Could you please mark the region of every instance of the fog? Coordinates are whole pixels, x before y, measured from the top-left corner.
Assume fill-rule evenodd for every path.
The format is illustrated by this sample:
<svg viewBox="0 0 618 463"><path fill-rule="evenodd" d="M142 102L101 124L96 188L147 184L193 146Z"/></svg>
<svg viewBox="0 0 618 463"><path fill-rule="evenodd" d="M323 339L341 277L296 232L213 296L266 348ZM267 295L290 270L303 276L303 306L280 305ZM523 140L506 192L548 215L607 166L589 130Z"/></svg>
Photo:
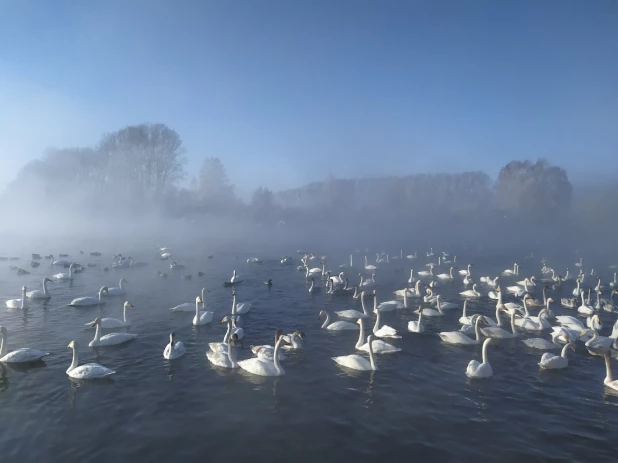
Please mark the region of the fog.
<svg viewBox="0 0 618 463"><path fill-rule="evenodd" d="M470 172L427 174L404 168L398 177L340 179L325 175L324 180L284 191L271 191L266 184L257 188L248 202L236 196L233 179L228 178L224 163L219 158L205 158L196 178L187 177L185 151L180 134L165 124L142 124L103 134L95 146L50 149L36 160L25 165L0 198L0 210L2 214L0 254L61 251L64 246L86 251L160 246L183 247L211 253L222 250L260 254L293 252L296 248L349 251L358 248L414 251L432 246L449 249L465 245L542 254L587 251L614 257L617 220L616 182L574 187L566 171L543 160L515 160L504 166L495 180L480 170Z"/></svg>

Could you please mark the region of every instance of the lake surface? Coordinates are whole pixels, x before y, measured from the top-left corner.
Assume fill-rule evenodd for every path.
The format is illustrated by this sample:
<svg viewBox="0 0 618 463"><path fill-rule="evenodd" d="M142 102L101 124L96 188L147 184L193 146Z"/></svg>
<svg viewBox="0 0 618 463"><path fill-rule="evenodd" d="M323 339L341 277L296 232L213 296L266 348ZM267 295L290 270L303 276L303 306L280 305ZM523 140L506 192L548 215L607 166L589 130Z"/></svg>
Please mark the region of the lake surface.
<svg viewBox="0 0 618 463"><path fill-rule="evenodd" d="M52 297L48 302L33 302L27 311L5 309L4 300L19 297L21 285L39 289L42 278L65 269L51 268L45 259L37 269L30 269L27 254L17 262L0 262L0 323L9 330L9 350L27 346L51 352L44 363L24 369L7 366L0 372L0 462L219 461L228 458L279 461L404 461L617 461L618 397L603 385L605 370L603 358L591 356L580 342L567 370L542 372L537 365L543 351L528 349L519 339L497 341L488 352L495 376L484 380L469 380L464 373L470 359L481 359L481 346L452 346L442 342L436 332L459 329L460 310L447 311L447 316L426 320L425 334L408 333L407 322L416 319L417 300L410 300L410 308L384 314L383 322L397 329L403 338L389 341L403 349L399 354L377 356L378 372L352 372L337 366L330 357L353 353L359 332L322 330L317 319L320 310L362 309L350 296L309 295L304 274L296 271L300 256L294 255L294 264L281 265L279 255L262 256L263 264L246 264L247 255L215 255L213 259L178 251L173 257L188 268L174 273L152 254L129 248L125 254L150 263L149 267L128 269L89 268L72 281L49 284ZM205 357L209 342L221 340L227 328L220 319L231 312L231 288L222 287L235 268L245 279L237 289L238 302L252 301L251 312L242 316L245 332L240 358L251 357L249 345L272 344L276 329L305 331L307 339L304 349L291 352L283 363L287 375L277 378L255 377L241 370L223 370L212 366ZM94 349L87 346L94 333L83 328L98 315L121 318L123 300L132 301L130 332L139 334L137 341L121 346ZM112 380L80 383L70 380L65 372L72 360L68 342L74 339L79 342L80 363L97 362L117 371ZM405 287L411 266L421 271L428 258L378 269L376 278L379 301L394 299L393 290ZM207 309L216 311L212 325L192 327L190 313L170 313L169 308L195 299L202 287L208 288ZM126 297L108 298L101 308L67 308L74 297L94 296L102 285L116 286L123 275L129 281ZM509 259L479 256L470 251L457 258L460 266L474 259L473 278L496 275L513 264ZM183 358L170 362L161 357L171 330L188 348ZM465 289L458 277L437 289L446 301L462 303L457 293ZM485 297L468 304L469 314L476 312L495 317L495 302ZM96 259L66 250L76 262L111 266L111 251ZM521 261L520 277L541 273L538 261ZM557 302L575 287L572 280L550 294ZM617 315L602 312L603 335L608 335ZM328 260L330 270L349 260L343 253ZM19 265L32 271L31 275L17 276L7 265ZM577 314L553 304L555 314ZM156 270L168 271L168 279L157 278ZM270 277L275 283L270 289L262 283ZM605 266L605 285L613 273ZM189 282L179 277L188 272L194 276ZM517 279L502 278L503 288ZM348 273L356 283L358 270ZM535 293L542 298L539 284ZM489 288L479 285L485 295Z"/></svg>

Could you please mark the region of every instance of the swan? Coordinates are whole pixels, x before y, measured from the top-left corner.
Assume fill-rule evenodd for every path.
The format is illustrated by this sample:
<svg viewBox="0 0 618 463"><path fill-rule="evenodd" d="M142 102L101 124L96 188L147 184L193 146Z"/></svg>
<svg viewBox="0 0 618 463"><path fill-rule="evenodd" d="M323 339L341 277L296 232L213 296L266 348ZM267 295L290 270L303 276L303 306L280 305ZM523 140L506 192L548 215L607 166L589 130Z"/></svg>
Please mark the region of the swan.
<svg viewBox="0 0 618 463"><path fill-rule="evenodd" d="M572 349L575 353L575 345L572 343L567 343L563 348L560 356L555 355L547 352L542 355L539 365L542 369L562 369L568 366L567 350Z"/></svg>
<svg viewBox="0 0 618 463"><path fill-rule="evenodd" d="M415 284L414 289L408 289L398 290L394 292L399 296L402 297L407 293L412 297L421 297L422 295L420 288L421 285L424 284L421 280L417 280Z"/></svg>
<svg viewBox="0 0 618 463"><path fill-rule="evenodd" d="M585 342L585 346L590 348L597 349L609 349L612 345L616 339L610 337L600 336L596 330L592 329L585 329L580 334L580 338L586 334L592 334L592 338Z"/></svg>
<svg viewBox="0 0 618 463"><path fill-rule="evenodd" d="M551 334L552 340L551 342L545 339L541 338L532 338L521 340L525 345L531 348L542 350L551 350L560 348L560 344L556 341L559 334L559 332L555 332Z"/></svg>
<svg viewBox="0 0 618 463"><path fill-rule="evenodd" d="M379 304L377 302L377 297L375 289L373 292L374 298L374 311L377 310L384 312L392 311L398 309L402 309L405 307L404 303L397 300L392 300L383 302ZM404 295L405 297L405 292Z"/></svg>
<svg viewBox="0 0 618 463"><path fill-rule="evenodd" d="M463 282L464 285L469 285L474 283L474 281L471 277L471 274L469 273L464 277Z"/></svg>
<svg viewBox="0 0 618 463"><path fill-rule="evenodd" d="M613 301L615 296L618 292L617 290L612 290L610 297L610 300L604 299L600 299L600 303L604 311L611 312L616 310L616 307Z"/></svg>
<svg viewBox="0 0 618 463"><path fill-rule="evenodd" d="M307 266L305 267L306 271L306 279L308 279L308 280L312 278L320 277L322 273L322 269L321 269L317 267L311 269Z"/></svg>
<svg viewBox="0 0 618 463"><path fill-rule="evenodd" d="M227 330L225 334L222 342L210 342L209 345L210 350L214 352L227 352L227 344L230 337L232 333L232 328L233 322L231 317L225 316L221 321L221 323L227 323Z"/></svg>
<svg viewBox="0 0 618 463"><path fill-rule="evenodd" d="M417 321L412 320L408 322L408 329L410 332L414 332L419 333L424 332L425 327L422 323L422 320L423 310L419 307L418 313L419 317Z"/></svg>
<svg viewBox="0 0 618 463"><path fill-rule="evenodd" d="M204 325L212 322L212 317L213 319L214 312L210 311L200 311L200 305L203 301L201 296L197 296L195 303L195 316L193 317L192 324L196 326Z"/></svg>
<svg viewBox="0 0 618 463"><path fill-rule="evenodd" d="M462 315L459 319L459 322L463 325L468 324L472 324L475 317L475 315L471 316L467 316L467 300L464 300Z"/></svg>
<svg viewBox="0 0 618 463"><path fill-rule="evenodd" d="M367 338L367 342L369 353L369 360L362 356L357 354L353 354L345 356L332 357L332 360L338 364L347 368L364 371L377 370L377 366L375 362L373 350L373 342L374 336L370 334Z"/></svg>
<svg viewBox="0 0 618 463"><path fill-rule="evenodd" d="M468 297L477 298L481 296L480 292L478 292L476 283L474 284L471 290L467 290L459 293L462 297Z"/></svg>
<svg viewBox="0 0 618 463"><path fill-rule="evenodd" d="M518 265L519 264L515 263L513 269L514 270L507 269L502 272L502 275L505 276L511 276L518 275Z"/></svg>
<svg viewBox="0 0 618 463"><path fill-rule="evenodd" d="M92 325L97 327L96 328L95 336L89 344L90 347L107 346L117 345L131 341L137 338L137 334L125 333L111 333L101 337L101 319L97 318Z"/></svg>
<svg viewBox="0 0 618 463"><path fill-rule="evenodd" d="M336 321L330 324L330 317L329 313L325 310L320 310L318 321L320 321L322 316L326 316L325 321L321 327L324 329L341 331L342 330L354 330L359 329L358 324L344 321Z"/></svg>
<svg viewBox="0 0 618 463"><path fill-rule="evenodd" d="M285 375L285 371L281 366L279 362L279 356L278 356L281 344L285 342L282 336L280 336L276 343L273 353L272 360L256 358L249 359L238 362L238 366L244 370L255 375L264 376L281 376Z"/></svg>
<svg viewBox="0 0 618 463"><path fill-rule="evenodd" d="M309 293L311 294L315 294L320 292L321 291L321 287L315 285L315 280L314 278L310 278L311 284L308 290Z"/></svg>
<svg viewBox="0 0 618 463"><path fill-rule="evenodd" d="M55 266L63 266L70 265L70 262L66 260L54 260L54 256L52 254L51 256L52 264L50 265Z"/></svg>
<svg viewBox="0 0 618 463"><path fill-rule="evenodd" d="M613 380L611 368L611 355L609 351L605 353L606 376L604 380L604 384L610 388L618 391L618 380Z"/></svg>
<svg viewBox="0 0 618 463"><path fill-rule="evenodd" d="M417 272L418 275L424 277L433 277L433 272L434 264L429 264L429 270L427 271L421 271Z"/></svg>
<svg viewBox="0 0 618 463"><path fill-rule="evenodd" d="M561 305L566 308L572 309L577 307L576 297L571 297L573 298L561 298Z"/></svg>
<svg viewBox="0 0 618 463"><path fill-rule="evenodd" d="M268 345L260 345L258 346L250 346L252 353L259 359L272 361L272 357L274 352L275 347ZM283 330L278 329L275 334L275 341L274 345L276 346L278 340L284 336ZM279 350L277 355L279 360L285 360L285 355ZM227 352L227 342L224 346L226 350L219 349L220 352ZM284 338L284 345L286 341Z"/></svg>
<svg viewBox="0 0 618 463"><path fill-rule="evenodd" d="M372 271L376 270L378 268L374 265L372 265L368 264L367 258L365 255L365 270Z"/></svg>
<svg viewBox="0 0 618 463"><path fill-rule="evenodd" d="M499 299L497 305L505 309L509 314L514 311L521 312L522 308L524 312L523 318L530 318L530 314L528 308L528 301L535 299L529 294L525 294L523 298L522 297L523 306L512 302L502 304L502 295L500 292Z"/></svg>
<svg viewBox="0 0 618 463"><path fill-rule="evenodd" d="M67 273L58 273L51 276L51 279L57 281L69 281L73 279L73 269L75 265L76 264L72 263L69 266L69 272Z"/></svg>
<svg viewBox="0 0 618 463"><path fill-rule="evenodd" d="M595 330L598 331L602 329L602 324L599 316L597 315L592 315L594 316L587 317L586 324L587 327Z"/></svg>
<svg viewBox="0 0 618 463"><path fill-rule="evenodd" d="M411 269L410 272L410 276L408 280L408 283L411 285L415 283L416 281L416 279L414 277L414 269Z"/></svg>
<svg viewBox="0 0 618 463"><path fill-rule="evenodd" d="M417 258L417 252L416 250L414 254L406 255L406 258L409 260L413 260Z"/></svg>
<svg viewBox="0 0 618 463"><path fill-rule="evenodd" d="M604 289L604 287L601 283L601 279L600 276L598 276L596 277L597 281L597 284L594 289L597 293L598 292L603 289Z"/></svg>
<svg viewBox="0 0 618 463"><path fill-rule="evenodd" d="M432 317L442 316L446 315L442 311L440 306L438 304L437 309L439 310L435 310L430 308L427 308L423 309L420 305L419 307L419 311L421 311L425 316Z"/></svg>
<svg viewBox="0 0 618 463"><path fill-rule="evenodd" d="M381 310L373 310L377 314L376 321L373 328L373 333L376 337L381 338L393 338L397 339L401 338L395 329L387 325L384 325L380 327L381 323Z"/></svg>
<svg viewBox="0 0 618 463"><path fill-rule="evenodd" d="M527 308L526 301L527 298L524 298L524 310L525 314L523 318L517 322L518 326L524 326L527 322L524 320L529 320L534 323L541 323L541 313L539 313L539 316L533 317L535 316L530 316ZM551 318L551 313L550 304L554 302L553 298L548 298L546 302L545 310L547 318ZM550 327L549 323L546 321L542 323L545 329Z"/></svg>
<svg viewBox="0 0 618 463"><path fill-rule="evenodd" d="M376 283L375 280L375 274L376 273L372 274L371 279L364 279L364 277L360 274L359 273L360 281L359 285L361 289L370 289L374 288Z"/></svg>
<svg viewBox="0 0 618 463"><path fill-rule="evenodd" d="M26 286L22 286L22 298L7 300L6 303L6 307L10 309L26 309L30 306L27 300L27 290Z"/></svg>
<svg viewBox="0 0 618 463"><path fill-rule="evenodd" d="M125 278L121 278L119 282L119 287L109 287L107 292L106 293L107 296L118 296L125 295L126 293L123 283L128 283L128 282Z"/></svg>
<svg viewBox="0 0 618 463"><path fill-rule="evenodd" d="M28 363L37 361L50 354L49 353L29 348L21 348L8 353L8 334L7 330L4 326L0 326L0 363Z"/></svg>
<svg viewBox="0 0 618 463"><path fill-rule="evenodd" d="M611 288L618 287L617 274L617 272L614 272L613 279L613 281L609 284Z"/></svg>
<svg viewBox="0 0 618 463"><path fill-rule="evenodd" d="M111 329L116 328L127 327L131 325L127 320L126 313L128 307L135 307L128 301L126 301L123 306L123 320L108 317L102 318L100 324L102 329ZM95 324L96 320L84 325L88 328L93 328Z"/></svg>
<svg viewBox="0 0 618 463"><path fill-rule="evenodd" d="M352 269L353 267L353 256L351 253L350 256L349 264L342 264L338 267L341 268L348 268Z"/></svg>
<svg viewBox="0 0 618 463"><path fill-rule="evenodd" d="M374 339L371 344L371 347L375 355L376 354L381 354L394 353L402 350L380 339ZM356 349L365 352L369 352L369 347L368 343L362 343L365 339L365 335L363 319L359 318L357 322L360 326L359 338L356 344Z"/></svg>
<svg viewBox="0 0 618 463"><path fill-rule="evenodd" d="M489 299L495 300L499 300L500 296L500 287L497 287L495 291L489 291L488 296Z"/></svg>
<svg viewBox="0 0 618 463"><path fill-rule="evenodd" d="M433 291L430 286L429 288L426 288L426 294L423 298L423 300L424 302L433 304L437 300L437 296L434 296Z"/></svg>
<svg viewBox="0 0 618 463"><path fill-rule="evenodd" d="M491 277L486 276L488 277L481 277L480 280L481 282L491 286L497 287L499 277L497 276L493 279L491 279Z"/></svg>
<svg viewBox="0 0 618 463"><path fill-rule="evenodd" d="M240 367L237 361L237 354L236 349L241 346L236 334L232 334L228 343L226 352L216 352L210 351L206 352L206 356L209 361L214 365L219 367L226 368L235 369Z"/></svg>
<svg viewBox="0 0 618 463"><path fill-rule="evenodd" d="M49 282L54 282L49 278L44 278L43 281L43 290L34 290L26 293L26 297L30 299L47 299L51 298L51 296L49 292L48 293L47 284Z"/></svg>
<svg viewBox="0 0 618 463"><path fill-rule="evenodd" d="M563 315L555 317L557 321L561 326L575 329L582 330L586 328L582 321L574 317L570 316Z"/></svg>
<svg viewBox="0 0 618 463"><path fill-rule="evenodd" d="M586 303L584 299L584 294L582 291L580 295L581 297L581 306L577 308L578 313L586 315L590 315L595 313L595 312L594 308L588 305L586 305Z"/></svg>
<svg viewBox="0 0 618 463"><path fill-rule="evenodd" d="M439 274L438 273L437 278L445 280L452 280L453 278L453 273L454 267L450 267L449 273L445 273Z"/></svg>
<svg viewBox="0 0 618 463"><path fill-rule="evenodd" d="M515 317L519 315L512 311L511 316L511 324L512 332L508 332L499 326L492 326L484 328L480 328L482 333L489 338L495 338L504 339L517 337L519 334L515 321ZM502 309L496 309L499 310L504 310Z"/></svg>
<svg viewBox="0 0 618 463"><path fill-rule="evenodd" d="M334 312L341 318L352 319L369 318L370 315L366 307L364 299L366 296L364 290L361 294L361 301L363 312L358 312L360 311L350 309L341 311Z"/></svg>
<svg viewBox="0 0 618 463"><path fill-rule="evenodd" d="M172 360L176 359L180 357L186 353L186 348L183 342L180 341L174 342L175 337L175 333L171 331L170 336L170 342L166 346L163 353L163 357L168 360Z"/></svg>
<svg viewBox="0 0 618 463"><path fill-rule="evenodd" d="M527 286L528 280L527 277L524 281L524 288L521 287L516 285L514 286L509 286L506 288L508 292L512 293L517 297L521 297L525 294L528 293L528 288Z"/></svg>
<svg viewBox="0 0 618 463"><path fill-rule="evenodd" d="M300 331L295 331L294 333L288 334L283 334L284 343L282 348L286 350L294 350L303 348L304 343L306 339L304 332Z"/></svg>
<svg viewBox="0 0 618 463"><path fill-rule="evenodd" d="M517 286L518 285L522 287L527 286L536 286L535 279L536 281L536 277L534 276L533 276L529 278L526 278L523 280L517 282Z"/></svg>
<svg viewBox="0 0 618 463"><path fill-rule="evenodd" d="M460 331L442 332L438 333L442 341L449 343L449 344L464 345L480 344L480 340L479 323L485 319L481 316L477 316L475 322L475 332L476 338L472 339Z"/></svg>
<svg viewBox="0 0 618 463"><path fill-rule="evenodd" d="M235 284L235 283L239 283L243 281L241 277L238 274L237 276L236 270L233 270L233 275L230 280L230 283Z"/></svg>
<svg viewBox="0 0 618 463"><path fill-rule="evenodd" d="M247 263L260 263L260 262L259 258L255 257L247 259Z"/></svg>
<svg viewBox="0 0 618 463"><path fill-rule="evenodd" d="M473 264L468 264L466 270L459 270L459 274L463 276L467 276L470 272L472 265Z"/></svg>
<svg viewBox="0 0 618 463"><path fill-rule="evenodd" d="M576 268L577 267L580 267L580 269L583 265L583 258L580 257L580 258L579 262L575 263Z"/></svg>
<svg viewBox="0 0 618 463"><path fill-rule="evenodd" d="M481 363L475 360L471 360L468 365L466 372L466 375L470 378L485 378L490 377L494 374L491 366L487 358L487 350L488 346L491 341L491 338L489 338L484 341L482 349L482 358L483 362Z"/></svg>
<svg viewBox="0 0 618 463"><path fill-rule="evenodd" d="M94 306L97 305L104 304L104 301L102 299L102 294L107 292L108 289L106 285L100 288L98 294L98 298L92 297L84 297L73 299L67 306L74 307Z"/></svg>
<svg viewBox="0 0 618 463"><path fill-rule="evenodd" d="M539 312L538 317L521 318L516 320L516 324L520 327L526 330L535 331L539 331L551 328L551 325L548 320L548 309L544 309Z"/></svg>
<svg viewBox="0 0 618 463"><path fill-rule="evenodd" d="M437 295L436 298L435 302L437 307L442 310L456 309L460 307L456 304L448 302L441 302L441 295Z"/></svg>
<svg viewBox="0 0 618 463"><path fill-rule="evenodd" d="M77 345L76 341L71 341L67 347L73 349L73 357L72 362L66 372L69 377L76 379L97 379L107 377L116 373L116 372L99 364L94 363L90 363L78 366L78 360Z"/></svg>
<svg viewBox="0 0 618 463"><path fill-rule="evenodd" d="M236 315L237 314L245 314L249 312L251 308L251 303L249 302L245 302L237 304L236 299L236 292L234 289L232 293L233 297L232 314Z"/></svg>
<svg viewBox="0 0 618 463"><path fill-rule="evenodd" d="M427 254L426 253L427 257L432 257L434 255L433 250L433 248L430 248L430 250Z"/></svg>
<svg viewBox="0 0 618 463"><path fill-rule="evenodd" d="M581 293L583 293L583 291L580 286L581 285L581 281L582 280L578 279L576 281L577 286L572 292L573 296L580 296Z"/></svg>

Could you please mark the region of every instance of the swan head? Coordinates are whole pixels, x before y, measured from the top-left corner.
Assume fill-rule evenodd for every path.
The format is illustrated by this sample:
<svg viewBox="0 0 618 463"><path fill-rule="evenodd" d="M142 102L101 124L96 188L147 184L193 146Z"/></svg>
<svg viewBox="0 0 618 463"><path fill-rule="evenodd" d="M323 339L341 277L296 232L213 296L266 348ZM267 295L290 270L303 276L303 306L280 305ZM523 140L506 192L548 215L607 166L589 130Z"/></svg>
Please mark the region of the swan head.
<svg viewBox="0 0 618 463"><path fill-rule="evenodd" d="M67 347L68 348L76 349L77 348L77 344L75 340L72 341L71 340ZM4 328L3 326L2 328Z"/></svg>
<svg viewBox="0 0 618 463"><path fill-rule="evenodd" d="M197 296L196 299L196 303L202 303L202 299L201 296Z"/></svg>
<svg viewBox="0 0 618 463"><path fill-rule="evenodd" d="M321 310L319 314L318 321L320 321L322 316L326 316L326 314L325 310Z"/></svg>
<svg viewBox="0 0 618 463"><path fill-rule="evenodd" d="M53 282L53 280L47 277L45 277L43 281L43 283L50 282L54 283Z"/></svg>
<svg viewBox="0 0 618 463"><path fill-rule="evenodd" d="M233 347L242 348L242 346L238 338L238 334L234 333L230 336L230 340L229 342Z"/></svg>
<svg viewBox="0 0 618 463"><path fill-rule="evenodd" d="M357 319L356 324L361 325L362 325L363 321L362 322L362 318L358 318L360 319Z"/></svg>
<svg viewBox="0 0 618 463"><path fill-rule="evenodd" d="M128 301L127 301L124 303L124 307L135 307Z"/></svg>
<svg viewBox="0 0 618 463"><path fill-rule="evenodd" d="M108 293L108 287L106 286L104 286L100 288L99 293L105 292Z"/></svg>
<svg viewBox="0 0 618 463"><path fill-rule="evenodd" d="M100 324L100 317L97 317L94 321L92 325L90 326L94 327L99 324Z"/></svg>
<svg viewBox="0 0 618 463"><path fill-rule="evenodd" d="M129 283L128 280L126 280L123 276L120 281L125 283Z"/></svg>
<svg viewBox="0 0 618 463"><path fill-rule="evenodd" d="M374 289L372 292L372 293L374 296L375 298L376 294L376 290ZM24 289L25 291L25 286Z"/></svg>

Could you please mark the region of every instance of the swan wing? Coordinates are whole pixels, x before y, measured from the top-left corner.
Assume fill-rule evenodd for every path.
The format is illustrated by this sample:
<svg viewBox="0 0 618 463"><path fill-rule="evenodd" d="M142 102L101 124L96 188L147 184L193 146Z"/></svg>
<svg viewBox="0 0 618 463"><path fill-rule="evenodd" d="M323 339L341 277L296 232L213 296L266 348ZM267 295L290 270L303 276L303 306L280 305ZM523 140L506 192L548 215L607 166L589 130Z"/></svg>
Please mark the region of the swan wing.
<svg viewBox="0 0 618 463"><path fill-rule="evenodd" d="M79 366L72 370L68 372L68 375L73 378L80 379L94 379L101 378L115 374L116 372L110 369L98 364L94 363L90 363Z"/></svg>
<svg viewBox="0 0 618 463"><path fill-rule="evenodd" d="M331 358L339 365L352 369L359 370L372 370L370 362L366 358L355 354L335 357Z"/></svg>
<svg viewBox="0 0 618 463"><path fill-rule="evenodd" d="M394 346L381 340L374 339L371 346L374 352L374 354L378 354L393 353L401 351L401 349ZM369 353L369 347L367 342L365 344L358 348L358 350Z"/></svg>
<svg viewBox="0 0 618 463"><path fill-rule="evenodd" d="M452 344L476 344L479 343L471 339L460 331L454 331L450 332L440 332L439 335L441 339L445 342Z"/></svg>
<svg viewBox="0 0 618 463"><path fill-rule="evenodd" d="M250 358L252 359L243 360L238 363L239 367L255 375L264 376L280 376L284 374L284 371L278 372L274 365L274 362L261 359L257 358Z"/></svg>
<svg viewBox="0 0 618 463"><path fill-rule="evenodd" d="M341 321L336 321L327 326L328 331L329 330L359 330L360 328L358 324L349 322Z"/></svg>
<svg viewBox="0 0 618 463"><path fill-rule="evenodd" d="M45 356L49 355L49 353L40 351L35 349L25 348L21 348L7 354L0 359L0 362L7 363L22 363L33 362L39 360Z"/></svg>

